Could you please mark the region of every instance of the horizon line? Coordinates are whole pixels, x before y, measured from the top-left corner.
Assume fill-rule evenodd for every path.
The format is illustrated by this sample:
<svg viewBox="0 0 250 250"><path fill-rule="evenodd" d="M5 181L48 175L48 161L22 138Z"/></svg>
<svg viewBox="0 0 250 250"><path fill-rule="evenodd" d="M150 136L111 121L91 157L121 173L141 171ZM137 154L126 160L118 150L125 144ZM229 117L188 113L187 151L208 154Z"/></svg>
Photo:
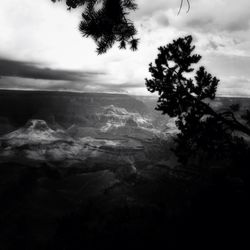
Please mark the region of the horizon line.
<svg viewBox="0 0 250 250"><path fill-rule="evenodd" d="M157 95L149 94L148 95L142 94L130 94L130 93L107 91L108 92L89 91L71 90L58 90L42 89L24 88L0 88L0 92L1 90L12 91L21 91L40 92L52 92L71 93L77 93L82 94L86 93L107 94L126 95L134 96L149 97L157 97ZM250 96L238 95L231 95L227 94L223 95L224 94L219 94L214 98L219 97L238 98L250 98Z"/></svg>

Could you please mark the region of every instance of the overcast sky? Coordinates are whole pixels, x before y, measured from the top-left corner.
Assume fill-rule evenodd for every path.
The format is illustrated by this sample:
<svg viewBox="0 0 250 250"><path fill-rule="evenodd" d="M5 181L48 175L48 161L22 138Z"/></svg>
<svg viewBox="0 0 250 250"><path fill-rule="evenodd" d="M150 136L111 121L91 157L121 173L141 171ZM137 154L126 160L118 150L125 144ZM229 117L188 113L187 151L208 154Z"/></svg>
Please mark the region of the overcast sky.
<svg viewBox="0 0 250 250"><path fill-rule="evenodd" d="M63 3L52 4L50 0L1 0L0 19L0 88L61 90L111 92L118 92L143 95L148 94L145 85L145 77L149 77L148 64L154 60L157 54L157 48L170 42L175 38L190 34L194 37L197 50L203 57L201 63L206 66L209 71L220 79L219 95L250 96L250 0L191 0L191 10L187 15L186 11L187 6L185 2L181 14L177 16L180 0L138 0L139 9L130 18L135 21L139 34L140 39L139 50L135 52L127 50L118 50L117 45L105 54L98 56L95 51L97 45L89 38L83 38L78 30L81 14L80 10L68 11Z"/></svg>

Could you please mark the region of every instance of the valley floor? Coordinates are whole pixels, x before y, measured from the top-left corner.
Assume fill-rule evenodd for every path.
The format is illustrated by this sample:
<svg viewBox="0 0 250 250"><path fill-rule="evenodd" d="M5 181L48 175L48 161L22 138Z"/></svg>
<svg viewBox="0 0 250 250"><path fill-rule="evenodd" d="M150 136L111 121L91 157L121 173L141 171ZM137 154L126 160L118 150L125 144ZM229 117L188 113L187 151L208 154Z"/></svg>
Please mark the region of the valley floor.
<svg viewBox="0 0 250 250"><path fill-rule="evenodd" d="M174 169L166 165L156 165L140 166L136 174L126 178L117 170L104 165L102 170L88 171L83 171L84 166L67 168L45 163L22 162L1 162L0 167L0 239L1 249L34 249L38 250L57 249L159 249L178 249L189 246L200 249L234 246L237 250L243 243L247 243L248 231L243 227L249 225L249 194L244 184L239 181L220 177L216 178L179 168Z"/></svg>
<svg viewBox="0 0 250 250"><path fill-rule="evenodd" d="M242 250L249 241L250 209L249 176L238 178L230 176L223 169L208 171L200 169L185 168L179 164L171 149L174 145L174 136L178 131L175 126L175 120L152 111L154 104L147 106L134 98L124 95L38 93L2 91L0 101L0 176L0 250L44 250L149 249L226 249L230 247Z"/></svg>

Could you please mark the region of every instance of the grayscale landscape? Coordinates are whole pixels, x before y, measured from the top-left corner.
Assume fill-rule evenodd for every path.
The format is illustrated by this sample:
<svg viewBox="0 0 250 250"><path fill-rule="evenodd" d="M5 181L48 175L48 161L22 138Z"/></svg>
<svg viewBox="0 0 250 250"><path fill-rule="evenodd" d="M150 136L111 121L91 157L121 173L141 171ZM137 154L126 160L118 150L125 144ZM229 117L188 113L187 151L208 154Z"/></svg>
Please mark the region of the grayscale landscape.
<svg viewBox="0 0 250 250"><path fill-rule="evenodd" d="M202 250L249 249L250 201L250 39L250 1L168 0L145 1L140 0L1 0L0 13L0 250L170 250L197 249Z"/></svg>
<svg viewBox="0 0 250 250"><path fill-rule="evenodd" d="M83 238L86 245L94 244L91 239L93 233L99 240L97 245L114 233L118 239L131 231L128 237L132 237L136 234L138 247L144 246L145 242L143 238L146 233L150 233L155 223L163 223L161 219L168 220L174 216L185 218L184 214L188 211L189 202L197 191L197 185L203 187L209 184L208 176L195 169L187 169L183 168L172 150L178 130L175 125L175 119L163 116L154 110L155 99L114 94L51 92L15 91L1 91L1 128L0 147L1 195L2 199L1 212L1 220L7 229L1 233L1 241L8 245L12 243L7 240L15 234L20 238L15 240L24 244L27 234L32 235L32 239L28 244L34 249L43 249L54 242L56 235L62 233L60 230L67 230L65 223L74 223L74 228L70 235L70 240L74 241L77 220L82 216L87 216L82 226L91 228ZM249 99L233 98L218 98L213 104L217 109L240 102L244 107L249 105ZM118 221L120 212L128 214L125 221ZM19 229L24 227L23 223L28 215L29 221L24 231ZM162 240L161 231L151 235ZM174 238L176 229L174 225L171 229ZM160 218L157 217L162 213L169 213ZM145 226L149 228L150 232L145 232ZM100 234L95 231L100 229ZM59 244L64 244L62 239ZM170 241L170 246L175 243Z"/></svg>

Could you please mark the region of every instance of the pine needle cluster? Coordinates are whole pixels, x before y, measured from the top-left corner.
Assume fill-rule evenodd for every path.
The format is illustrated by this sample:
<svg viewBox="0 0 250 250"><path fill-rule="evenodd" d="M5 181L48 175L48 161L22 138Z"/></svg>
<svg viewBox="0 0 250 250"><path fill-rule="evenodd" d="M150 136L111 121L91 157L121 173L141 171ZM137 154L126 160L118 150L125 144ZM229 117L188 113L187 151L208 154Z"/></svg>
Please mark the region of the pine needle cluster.
<svg viewBox="0 0 250 250"><path fill-rule="evenodd" d="M137 33L136 29L133 22L128 18L129 13L137 9L137 5L134 0L65 0L68 7L68 10L77 8L81 6L83 10L82 15L82 19L79 26L80 31L84 37L91 37L96 42L97 46L97 54L103 54L109 49L118 41L120 49L126 49L128 46L132 51L137 50L138 46L139 39L135 37ZM63 0L52 0L54 2L61 1Z"/></svg>

